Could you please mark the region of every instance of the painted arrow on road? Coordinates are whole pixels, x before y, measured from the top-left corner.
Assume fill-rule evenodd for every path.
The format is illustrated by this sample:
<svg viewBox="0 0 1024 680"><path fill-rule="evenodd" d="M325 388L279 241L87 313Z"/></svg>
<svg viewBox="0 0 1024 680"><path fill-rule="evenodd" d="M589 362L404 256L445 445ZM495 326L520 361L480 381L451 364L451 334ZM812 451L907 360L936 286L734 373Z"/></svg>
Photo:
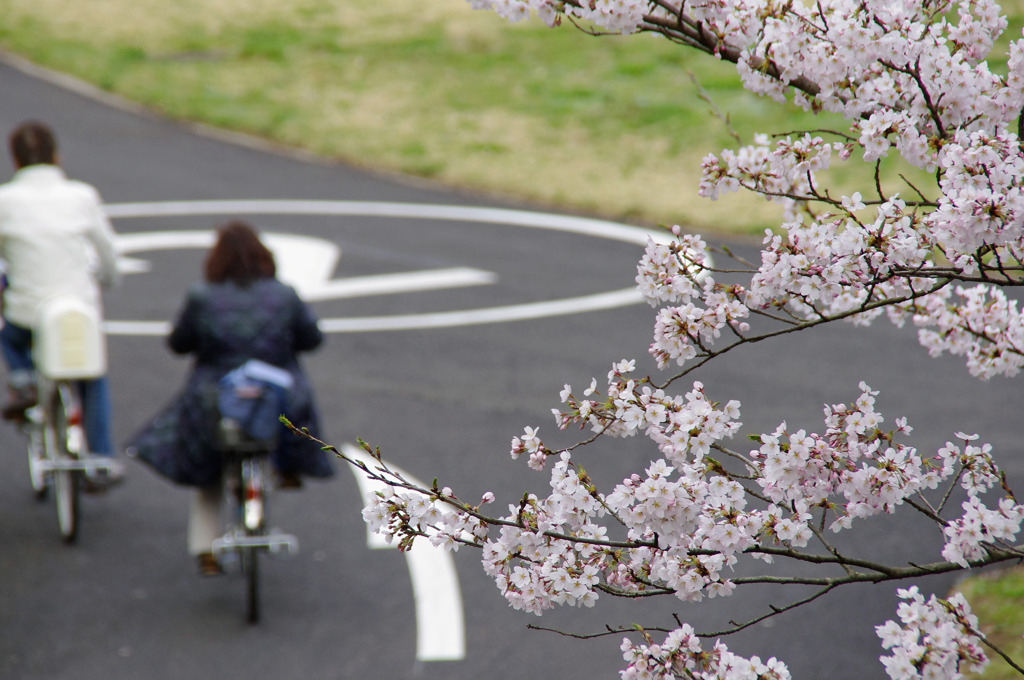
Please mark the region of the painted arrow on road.
<svg viewBox="0 0 1024 680"><path fill-rule="evenodd" d="M110 204L104 207L110 219L194 216L198 215L318 215L380 217L449 222L500 224L519 228L552 230L584 236L614 240L644 246L650 238L663 243L672 237L662 230L650 230L594 219L528 211L448 205L326 200L269 200L250 200L174 201ZM419 330L526 320L612 309L644 302L636 287L564 299L450 312L367 317L322 318L320 325L323 332L340 333ZM108 320L104 325L106 332L113 335L160 336L169 332L169 325L162 322L116 321ZM473 279L492 276L472 269L457 268L433 273L445 276L450 285L478 285ZM381 292L403 292L398 285L387 286L388 281L370 281ZM139 262L122 257L122 269L139 271ZM129 248L146 234L122 236ZM445 287L437 280L435 286Z"/></svg>
<svg viewBox="0 0 1024 680"><path fill-rule="evenodd" d="M260 237L274 255L278 279L294 287L305 301L315 301L494 284L499 278L493 273L469 267L457 267L432 270L332 279L341 257L341 248L326 239L294 234L266 233ZM191 231L163 231L118 235L116 246L120 254L119 267L123 273L132 274L148 271L148 262L126 254L158 250L207 249L213 245L216 232L208 230ZM165 335L171 330L168 322L108 321L104 326L108 333L148 335Z"/></svg>

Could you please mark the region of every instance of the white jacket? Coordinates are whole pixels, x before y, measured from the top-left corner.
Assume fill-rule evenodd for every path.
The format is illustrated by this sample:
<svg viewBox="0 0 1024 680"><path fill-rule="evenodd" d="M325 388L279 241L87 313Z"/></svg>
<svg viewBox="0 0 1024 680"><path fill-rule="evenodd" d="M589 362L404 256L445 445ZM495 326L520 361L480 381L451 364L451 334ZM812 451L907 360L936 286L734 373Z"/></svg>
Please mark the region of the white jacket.
<svg viewBox="0 0 1024 680"><path fill-rule="evenodd" d="M68 179L62 169L55 165L39 164L17 170L10 182L0 185L0 260L4 262L8 284L4 294L4 317L17 325L28 328L33 326L39 305L49 297L59 294L74 294L101 312L100 286L114 286L118 278L113 230L104 212L98 192L88 184Z"/></svg>

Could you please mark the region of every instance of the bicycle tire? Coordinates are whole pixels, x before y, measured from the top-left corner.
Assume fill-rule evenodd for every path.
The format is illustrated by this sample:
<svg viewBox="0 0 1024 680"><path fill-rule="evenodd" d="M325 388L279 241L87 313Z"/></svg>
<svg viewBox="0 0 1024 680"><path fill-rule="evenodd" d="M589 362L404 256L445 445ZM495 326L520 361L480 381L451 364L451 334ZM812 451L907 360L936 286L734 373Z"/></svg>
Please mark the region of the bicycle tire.
<svg viewBox="0 0 1024 680"><path fill-rule="evenodd" d="M260 600L258 554L258 548L246 547L242 553L242 565L246 582L247 621L252 624L258 623L260 618Z"/></svg>
<svg viewBox="0 0 1024 680"><path fill-rule="evenodd" d="M35 499L40 502L47 500L49 493L49 482L47 474L40 469L39 461L45 457L45 446L42 429L36 421L26 425L27 443L27 451L29 462L30 481Z"/></svg>
<svg viewBox="0 0 1024 680"><path fill-rule="evenodd" d="M247 537L260 537L265 532L264 515L265 489L264 485L262 459L257 456L241 460L241 497L242 521ZM242 568L246 583L247 620L251 624L258 623L261 614L258 557L261 548L249 546L242 550Z"/></svg>
<svg viewBox="0 0 1024 680"><path fill-rule="evenodd" d="M73 407L70 385L59 383L54 389L48 405L49 412L46 419L46 430L49 436L46 442L46 454L57 462L71 460L77 457L78 452L70 450L69 443L70 428L77 427L70 412ZM79 527L80 472L72 470L57 469L52 472L54 492L60 532L65 542L70 544L77 540Z"/></svg>

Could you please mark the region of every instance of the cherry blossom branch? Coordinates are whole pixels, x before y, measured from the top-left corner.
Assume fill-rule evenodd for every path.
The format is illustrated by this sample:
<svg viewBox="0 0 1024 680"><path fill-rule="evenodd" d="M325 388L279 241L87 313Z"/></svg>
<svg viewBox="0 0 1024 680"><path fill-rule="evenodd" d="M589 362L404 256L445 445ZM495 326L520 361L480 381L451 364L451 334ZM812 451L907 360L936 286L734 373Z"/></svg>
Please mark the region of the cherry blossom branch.
<svg viewBox="0 0 1024 680"><path fill-rule="evenodd" d="M1021 545L1002 550L992 547L985 558L969 561L969 568L955 562L946 561L900 567L887 565L867 560L829 555L818 555L798 553L789 549L775 549L767 547L752 548L748 552L765 554L790 558L799 561L814 564L858 567L875 573L856 572L842 577L827 578L771 576L738 577L732 580L737 584L764 583L783 585L843 585L852 583L867 582L878 583L883 581L902 580L953 572L996 564L1007 561L1021 559Z"/></svg>
<svg viewBox="0 0 1024 680"><path fill-rule="evenodd" d="M839 564L848 575L854 575L853 565L846 562L836 547L831 544L825 537L820 528L808 523L808 527L822 545L831 555L837 559ZM822 523L824 523L825 517L823 511L822 518Z"/></svg>
<svg viewBox="0 0 1024 680"><path fill-rule="evenodd" d="M481 521L484 525L505 526L528 530L532 530L524 520L513 521L480 513L478 508L461 501L453 495L444 493L435 486L428 489L407 480L399 473L387 467L377 450L373 450L362 439L358 440L361 446L380 463L380 467L372 470L362 462L348 456L334 446L322 441L307 431L296 428L285 421L291 432L317 443L323 449L364 472L370 480L421 494L432 501L437 501L450 506L458 511ZM657 541L620 541L596 539L546 530L534 532L541 536L555 540L612 548L634 549L639 548L657 548ZM408 534L429 537L428 532L408 526ZM479 543L467 541L464 544L480 547Z"/></svg>
<svg viewBox="0 0 1024 680"><path fill-rule="evenodd" d="M704 355L699 355L691 366L673 375L662 383L657 383L648 375L646 379L650 384L660 389L664 389L711 361L741 346L769 340L788 334L806 330L829 323L844 320L877 309L888 307L922 298L941 290L950 284L951 280L938 280L926 291L913 291L907 295L866 302L858 308L843 311L830 315L820 313L818 318L793 323L789 327L748 336L741 336L741 339L715 350L704 349Z"/></svg>
<svg viewBox="0 0 1024 680"><path fill-rule="evenodd" d="M806 597L792 602L784 606L769 605L770 611L741 623L730 621L731 628L696 634L700 638L716 638L734 634L770 619L816 601L842 585L838 582L824 585L816 592ZM612 635L638 632L636 626L606 627L605 631L597 633L575 633L528 623L528 628L539 631L550 632L577 639L594 639ZM1024 672L1009 656L990 641L979 631L954 611L953 615L975 636L1004 659L1014 668L1020 672ZM644 631L670 633L672 628L652 626L644 626ZM679 621L677 616L677 628Z"/></svg>
<svg viewBox="0 0 1024 680"><path fill-rule="evenodd" d="M782 577L770 575L732 578L737 585L755 584L839 586L851 583L904 579L961 570L965 567L957 563L947 562L899 567L842 555L823 540L831 554L825 555L804 553L788 548L775 548L768 546L758 546L747 549L744 553L769 555L814 564L834 564L847 570L846 576L834 578ZM482 514L479 510L436 488L426 489L407 480L384 463L379 452L360 440L360 444L380 463L380 467L371 469L361 461L352 458L315 437L307 431L298 429L286 422L291 432L315 442L341 459L358 468L375 481L421 494L432 500L439 501L481 521L486 526L506 526L529 529L525 520L515 522ZM552 540L612 549L658 549L658 539L621 541L570 535L554 531L538 531L537 534ZM972 561L971 566L983 566L1021 557L1021 546L1011 546L1004 550L990 548L985 559ZM657 591L640 595L613 588L603 584L598 588L612 595L629 597L668 594L676 591L652 582L644 583ZM410 543L413 537L430 537L429 532L414 527L405 521L398 532ZM479 541L454 538L460 544L481 548ZM717 551L690 550L692 555L716 555ZM853 572L852 567L867 570L874 573Z"/></svg>
<svg viewBox="0 0 1024 680"><path fill-rule="evenodd" d="M749 146L704 157L699 193L712 200L727 192L748 189L783 206L784 220L766 233L760 262L735 270L713 266L703 240L674 227L674 243L650 243L636 275L641 295L658 310L650 352L661 367L684 366L661 381L635 376L635 360L614 364L602 398L594 381L580 399L566 385L556 425L590 427L594 434L568 448L550 450L530 426L512 442L511 454L539 472L550 466L549 494L525 494L500 517L480 510L493 494L470 506L436 481L427 489L396 474L362 442L377 464L355 465L383 487L362 510L367 524L406 550L420 537L451 550L467 544L481 549L481 563L512 607L536 613L557 605L592 606L599 594L631 598L672 595L686 601L726 595L752 584L815 586L815 593L746 622L730 622L737 630L802 605L846 584L912 579L1023 558L1024 513L991 456L991 447L960 431L931 458L902 442L911 428L903 417L886 433L867 384L852 404L826 405L823 432L792 431L784 422L773 432L758 434L749 453L736 452L721 443L742 431L739 401L713 402L701 382L671 395L665 388L738 347L844 319L864 326L885 312L896 325L912 320L928 352L966 355L969 370L983 379L1024 370L1024 316L1005 290L1024 285L1024 67L1024 42L1011 42L1005 76L989 71L985 59L1006 23L990 0L965 1L954 20L951 0L919 3L750 3L727 0L470 0L515 20L534 12L551 25L564 17L588 33L650 32L734 64L745 87L756 94L842 115L850 124L849 134L757 135ZM900 590L902 627L890 621L876 629L891 656L881 658L892 678L954 677L960 666L984 663L967 603L951 598L950 613L912 587ZM705 651L688 625L678 621L662 643L637 626L643 642L623 641L624 679L657 677L788 677L784 664L737 657L719 643ZM861 519L897 511L922 513L936 524L943 537L940 561L888 564L838 546L825 533L847 530ZM643 436L660 456L604 494L573 456L598 438ZM843 195L827 184L834 157L847 162L856 153L869 165L861 179L877 200ZM934 187L917 187L903 176L914 202L883 189L882 160L893 155L934 178ZM762 560L776 566L740 571L747 576L727 578L740 561ZM749 284L722 285L715 276L749 276ZM966 493L960 511L948 506L958 485ZM769 330L750 331L749 318L770 319Z"/></svg>
<svg viewBox="0 0 1024 680"><path fill-rule="evenodd" d="M734 129L728 116L721 111L715 103L710 95L703 87L696 76L692 71L686 70L691 81L697 89L698 97L710 107L713 115L721 121L725 127L727 132L738 144L743 144L742 139L738 132Z"/></svg>
<svg viewBox="0 0 1024 680"><path fill-rule="evenodd" d="M681 5L676 7L662 0L653 0L655 4L675 13L675 21L665 17L645 14L639 29L643 31L657 33L671 40L699 50L731 63L738 64L744 55L744 50L723 42L718 38L705 30L703 24L693 20L683 13ZM813 97L820 93L820 88L816 83L802 76L786 81L782 81L781 69L771 60L755 56L747 56L750 67L805 93Z"/></svg>
<svg viewBox="0 0 1024 680"><path fill-rule="evenodd" d="M742 623L730 621L730 628L712 632L696 633L697 637L710 639L734 634L777 616L788 612L812 602L831 592L836 586L828 586L809 596L792 602L784 606L768 605L771 611ZM610 635L616 635L639 632L637 626L626 626L615 627L607 626L605 631L598 633L575 633L528 623L528 629L554 633L564 636L583 640L600 638ZM673 628L650 626L644 626L643 631L669 633ZM675 616L677 627L682 624L679 618Z"/></svg>
<svg viewBox="0 0 1024 680"><path fill-rule="evenodd" d="M879 63L897 72L904 73L912 78L920 91L925 105L937 130L939 137L943 138L947 137L945 126L935 104L932 102L932 98L928 87L924 82L920 70L920 58L919 56L913 67L901 67L885 59L879 60Z"/></svg>
<svg viewBox="0 0 1024 680"><path fill-rule="evenodd" d="M942 605L969 633L977 638L990 649L998 655L1010 666L1019 673L1024 675L1024 668L1016 662L1006 653L986 636L957 608L953 606L948 601L942 600Z"/></svg>
<svg viewBox="0 0 1024 680"><path fill-rule="evenodd" d="M773 548L769 546L757 546L743 551L752 554L764 554L814 564L833 564L848 570L845 577L827 578L763 576L740 577L732 580L737 584L816 585L831 588L850 583L905 579L960 570L965 567L952 562L944 562L906 567L897 567L843 555L823 541L832 554L824 555L803 553L789 548ZM525 521L515 522L485 515L450 495L439 492L436 488L426 489L409 482L381 462L381 467L373 471L360 461L352 459L306 432L291 428L293 432L317 442L343 460L357 467L376 481L413 491L455 507L460 511L479 519L487 525L527 528ZM549 539L571 543L591 545L614 549L658 548L658 541L618 541L569 535L552 531L536 532ZM972 562L973 567L989 565L1021 557L1021 546L1012 546L1005 550L990 549L986 559ZM646 580L645 585L657 590L653 593L631 593L603 585L598 588L612 595L623 597L644 597L654 595L670 594L676 591ZM405 523L401 532L405 536L429 537L429 533ZM715 555L717 551L691 550L691 554ZM481 547L478 541L460 540L463 545ZM852 567L868 570L875 573L853 572ZM373 456L380 461L379 451Z"/></svg>
<svg viewBox="0 0 1024 680"><path fill-rule="evenodd" d="M838 587L838 584L834 586L826 586L815 593L805 598L790 603L790 604L780 607L769 604L770 612L756 617L744 623L738 623L730 621L731 628L720 631L705 633L698 633L698 637L713 638L736 633L760 623L771 618L790 611L810 603L822 597Z"/></svg>

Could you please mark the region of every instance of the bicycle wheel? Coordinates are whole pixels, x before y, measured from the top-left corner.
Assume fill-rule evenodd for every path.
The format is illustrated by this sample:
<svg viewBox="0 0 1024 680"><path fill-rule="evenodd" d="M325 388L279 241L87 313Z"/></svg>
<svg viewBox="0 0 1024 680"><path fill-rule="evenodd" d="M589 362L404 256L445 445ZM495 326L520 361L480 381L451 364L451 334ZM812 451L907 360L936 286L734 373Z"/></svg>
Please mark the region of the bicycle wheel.
<svg viewBox="0 0 1024 680"><path fill-rule="evenodd" d="M37 416L34 416L22 427L27 437L27 450L29 465L30 482L36 499L41 502L47 500L49 488L49 480L42 463L45 459L45 452L44 433Z"/></svg>
<svg viewBox="0 0 1024 680"><path fill-rule="evenodd" d="M262 458L258 457L243 458L241 464L242 518L246 536L251 538L261 536L265 533L264 524L264 488ZM242 568L246 581L247 619L251 623L258 623L260 616L260 598L258 556L261 549L255 546L247 546L241 551Z"/></svg>
<svg viewBox="0 0 1024 680"><path fill-rule="evenodd" d="M59 383L54 390L48 404L48 412L45 418L45 430L44 441L47 457L58 464L71 462L77 458L79 433L75 429L80 427L78 421L77 406L68 383ZM67 543L75 542L78 534L79 516L80 474L77 470L57 468L52 473L54 494L57 508L59 528L62 536Z"/></svg>
<svg viewBox="0 0 1024 680"><path fill-rule="evenodd" d="M254 547L245 547L242 551L242 567L246 581L247 620L251 623L258 623L260 616L259 584L258 549Z"/></svg>

